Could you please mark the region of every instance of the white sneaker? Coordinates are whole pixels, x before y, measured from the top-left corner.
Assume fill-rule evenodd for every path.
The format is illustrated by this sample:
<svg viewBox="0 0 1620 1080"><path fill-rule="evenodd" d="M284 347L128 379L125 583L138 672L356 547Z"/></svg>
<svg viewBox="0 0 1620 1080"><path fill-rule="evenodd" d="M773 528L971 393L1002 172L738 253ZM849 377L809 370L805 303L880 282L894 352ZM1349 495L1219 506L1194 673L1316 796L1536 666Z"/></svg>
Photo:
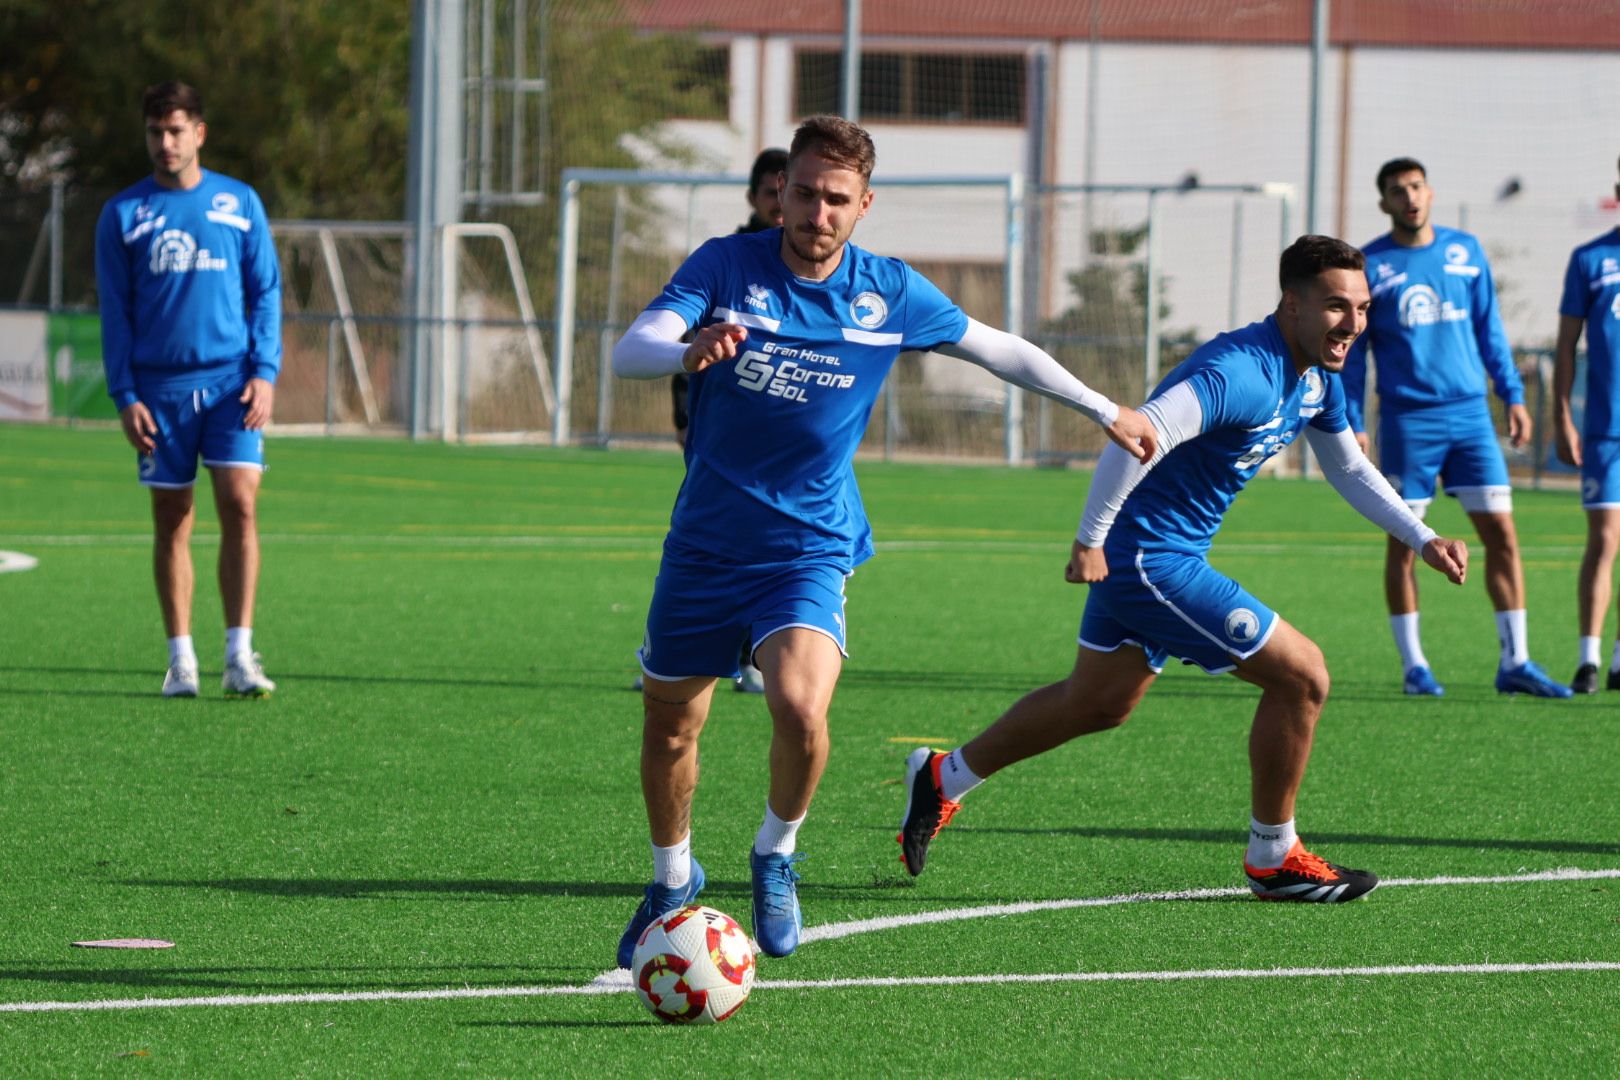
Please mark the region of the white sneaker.
<svg viewBox="0 0 1620 1080"><path fill-rule="evenodd" d="M275 690L276 684L266 677L258 653L240 653L227 660L222 679L222 687L227 694L234 695L266 696Z"/></svg>
<svg viewBox="0 0 1620 1080"><path fill-rule="evenodd" d="M162 690L163 697L196 697L199 692L199 673L195 661L177 660L170 665L165 675Z"/></svg>
<svg viewBox="0 0 1620 1080"><path fill-rule="evenodd" d="M739 692L763 694L765 690L762 671L751 664L743 664L740 669L740 673L734 682L734 689Z"/></svg>

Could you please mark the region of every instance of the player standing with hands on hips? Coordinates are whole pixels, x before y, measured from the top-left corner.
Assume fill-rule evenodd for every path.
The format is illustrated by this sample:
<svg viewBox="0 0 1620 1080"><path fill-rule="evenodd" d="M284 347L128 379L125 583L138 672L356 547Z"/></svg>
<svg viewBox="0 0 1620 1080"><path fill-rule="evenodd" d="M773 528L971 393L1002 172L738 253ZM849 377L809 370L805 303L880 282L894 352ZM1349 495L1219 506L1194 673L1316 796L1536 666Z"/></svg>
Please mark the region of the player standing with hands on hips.
<svg viewBox="0 0 1620 1080"><path fill-rule="evenodd" d="M1281 300L1273 316L1205 343L1167 376L1141 410L1159 434L1158 453L1144 465L1108 447L1099 462L1064 577L1089 584L1074 669L1066 679L1031 692L976 737L948 754L919 748L908 757L900 839L903 862L914 876L923 871L931 841L959 810L962 796L997 771L1077 738L1119 726L1128 719L1171 655L1213 674L1229 672L1262 690L1249 736L1252 816L1244 866L1252 891L1263 899L1329 903L1353 900L1377 886L1375 874L1336 866L1308 851L1295 833L1295 803L1330 682L1320 648L1207 560L1212 540L1234 498L1267 461L1304 433L1328 480L1353 507L1459 585L1466 574L1467 548L1463 542L1439 538L1410 511L1359 449L1349 429L1338 372L1367 321L1368 295L1361 252L1337 239L1305 235L1282 253L1280 267Z"/></svg>
<svg viewBox="0 0 1620 1080"><path fill-rule="evenodd" d="M1345 365L1343 378L1350 423L1364 452L1368 447L1363 414L1368 347L1375 356L1380 407L1378 446L1381 470L1414 513L1422 517L1434 497L1437 476L1468 514L1485 548L1485 586L1494 608L1501 650L1495 684L1497 691L1551 698L1570 697L1570 689L1551 680L1528 654L1525 587L1512 509L1510 481L1486 395L1486 375L1507 408L1509 439L1516 448L1530 439L1532 422L1498 309L1491 271L1476 237L1431 223L1432 195L1423 165L1407 157L1386 162L1377 173L1380 209L1390 217L1392 231L1363 248L1372 303L1368 331ZM1405 694L1443 696L1421 644L1414 552L1392 539L1387 546L1384 581L1391 628L1401 660Z"/></svg>
<svg viewBox="0 0 1620 1080"><path fill-rule="evenodd" d="M614 373L639 379L691 372L687 472L673 509L640 656L644 676L641 781L651 836L654 875L619 944L618 962L627 967L638 936L655 918L692 900L704 886L704 870L691 853L690 816L698 772L698 742L717 680L736 675L739 645L747 647L762 671L773 728L766 812L750 853L754 934L765 954L782 957L795 951L802 922L796 891L797 838L828 757L828 709L840 673L845 644L844 581L874 551L851 463L885 377L901 350L938 349L1081 411L1137 456L1151 454L1156 435L1141 415L1092 391L1035 345L972 320L905 262L873 255L848 241L873 204L874 145L864 129L837 116L806 119L793 138L782 183L783 226L710 240L691 255L614 349Z"/></svg>
<svg viewBox="0 0 1620 1080"><path fill-rule="evenodd" d="M105 374L126 437L138 453L138 477L151 490L155 537L154 572L169 645L169 664L162 690L167 698L198 695L198 663L190 632L194 576L190 548L198 458L209 468L221 531L218 577L227 627L223 687L228 694L263 696L274 690L252 648L252 619L259 565L256 499L264 463L262 430L271 418L281 356L279 267L264 209L256 192L245 183L200 168L199 153L207 134L200 94L187 84L171 82L148 88L143 99L147 147L155 172L109 200L97 221L96 256Z"/></svg>

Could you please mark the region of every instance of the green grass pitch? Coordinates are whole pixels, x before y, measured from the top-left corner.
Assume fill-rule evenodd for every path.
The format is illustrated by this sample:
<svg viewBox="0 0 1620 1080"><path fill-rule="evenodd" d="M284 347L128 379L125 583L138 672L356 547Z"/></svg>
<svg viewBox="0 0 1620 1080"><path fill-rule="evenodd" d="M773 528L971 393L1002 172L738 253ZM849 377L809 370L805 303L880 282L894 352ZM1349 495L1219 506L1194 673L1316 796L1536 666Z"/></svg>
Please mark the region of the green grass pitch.
<svg viewBox="0 0 1620 1080"><path fill-rule="evenodd" d="M965 908L1241 887L1252 688L1180 668L1165 672L1131 723L1013 768L972 794L914 882L896 860L902 760L920 742L952 746L1071 664L1083 592L1060 578L1087 479L1083 473L866 463L859 468L880 551L849 583L851 655L833 707L833 759L801 840L807 929L885 918L895 925L806 943L795 958L760 963L761 986L735 1019L715 1029L673 1030L652 1022L629 993L568 993L603 974L649 869L637 774L639 700L628 685L680 462L674 453L562 451L273 438L261 505L264 563L255 641L280 689L263 702L223 700L211 510L198 515L196 630L206 692L193 702L158 697L165 652L151 580L147 498L116 432L0 426L0 548L38 557L37 569L0 575L0 1064L10 1075L761 1076L1615 1075L1620 1062L1620 879L1531 880L1538 871L1620 869L1620 694L1560 703L1498 697L1490 687L1497 649L1478 553L1466 587L1424 577L1426 646L1449 695L1442 701L1404 699L1380 595L1382 539L1321 483L1258 479L1217 539L1213 560L1322 645L1335 681L1299 806L1300 831L1326 857L1394 879L1508 878L1498 882L1394 884L1343 908L1264 904L1233 894L960 918ZM706 736L693 835L714 906L748 919L746 851L762 810L769 725L759 698L720 691ZM1518 493L1534 654L1560 679L1574 669L1574 579L1585 527L1573 494ZM193 1007L20 1012L19 1003L205 998ZM86 952L70 942L128 935L176 941L163 952ZM500 996L365 1001L355 993L471 989ZM1451 536L1467 524L1445 499L1431 520ZM1226 977L1281 968L1340 972L1289 977ZM1016 981L1081 973L1122 977L1093 981ZM220 998L287 997L228 1007Z"/></svg>

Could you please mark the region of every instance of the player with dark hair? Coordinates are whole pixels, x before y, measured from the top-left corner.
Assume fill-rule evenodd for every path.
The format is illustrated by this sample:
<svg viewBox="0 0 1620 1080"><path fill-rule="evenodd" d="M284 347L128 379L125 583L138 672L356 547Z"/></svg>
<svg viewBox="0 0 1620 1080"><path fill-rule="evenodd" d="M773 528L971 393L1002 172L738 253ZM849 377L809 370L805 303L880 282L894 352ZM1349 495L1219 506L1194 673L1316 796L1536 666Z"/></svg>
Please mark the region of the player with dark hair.
<svg viewBox="0 0 1620 1080"><path fill-rule="evenodd" d="M252 186L200 167L199 154L207 133L200 94L186 83L168 82L147 89L143 101L147 148L155 172L107 201L96 227L96 257L105 373L126 437L138 453L138 479L151 490L155 534L154 571L169 647L169 664L162 689L165 697L196 696L199 686L198 664L190 629L194 574L189 545L194 518L194 487L199 456L210 472L221 532L218 574L227 627L223 687L227 693L260 696L274 689L252 647L252 620L259 565L256 501L264 460L262 428L270 421L281 358L279 267L263 205Z"/></svg>
<svg viewBox="0 0 1620 1080"><path fill-rule="evenodd" d="M1308 851L1295 833L1294 807L1330 682L1322 653L1313 642L1207 561L1209 546L1235 496L1266 462L1304 433L1329 480L1351 505L1459 585L1466 574L1467 545L1435 536L1404 504L1359 450L1348 427L1338 372L1366 321L1368 298L1360 251L1336 239L1305 235L1283 252L1280 265L1281 301L1271 317L1205 343L1162 381L1141 410L1160 435L1157 454L1144 465L1109 447L1099 461L1064 578L1089 584L1075 665L1068 678L1029 693L975 738L947 754L920 747L907 758L906 800L899 837L903 861L913 876L923 871L930 842L958 810L961 796L997 771L1082 736L1118 727L1128 719L1171 655L1213 674L1228 672L1262 689L1249 737L1252 817L1244 867L1253 892L1265 899L1325 902L1354 900L1377 886L1373 873L1336 867Z"/></svg>
<svg viewBox="0 0 1620 1080"><path fill-rule="evenodd" d="M1571 690L1587 695L1598 691L1601 638L1606 609L1610 603L1613 561L1620 546L1620 229L1612 229L1573 251L1566 272L1557 337L1554 382L1558 457L1582 472L1582 504L1587 516L1587 540L1578 577L1579 659ZM1584 437L1574 424L1571 402L1576 366L1576 350L1584 328L1587 339L1587 358ZM1620 643L1617 639L1609 661L1606 685L1609 690L1620 690Z"/></svg>
<svg viewBox="0 0 1620 1080"><path fill-rule="evenodd" d="M690 852L690 816L698 769L698 743L717 679L735 675L739 644L747 648L763 672L773 727L766 812L750 853L754 935L768 956L792 954L802 925L796 887L797 838L829 754L827 714L845 653L844 580L873 553L871 534L852 468L853 457L887 373L902 349L936 349L985 367L1001 378L1077 409L1138 455L1150 454L1155 435L1142 416L1095 393L1029 342L972 320L902 260L876 256L848 242L873 203L874 148L864 129L838 117L814 117L801 124L792 142L782 186L783 228L711 239L691 255L614 349L614 370L623 377L657 378L682 370L692 373L687 472L674 507L640 654L644 676L641 778L653 850L654 879L620 939L618 962L626 967L638 936L653 919L699 895L705 874Z"/></svg>
<svg viewBox="0 0 1620 1080"><path fill-rule="evenodd" d="M1486 395L1487 375L1506 406L1510 441L1520 447L1530 438L1532 425L1520 380L1500 317L1490 268L1478 239L1467 233L1431 223L1432 194L1423 165L1407 157L1386 162L1378 171L1379 208L1390 217L1392 231L1364 247L1372 305L1366 337L1357 344L1343 370L1348 419L1364 452L1369 446L1363 417L1368 347L1376 358L1380 417L1378 441L1380 469L1414 513L1422 517L1434 496L1437 477L1467 512L1485 548L1485 587L1495 610L1501 650L1495 685L1499 692L1568 698L1570 690L1552 680L1529 658L1524 580L1512 510L1512 488ZM1392 539L1386 549L1384 583L1391 628L1401 660L1405 694L1443 696L1421 644L1414 553Z"/></svg>

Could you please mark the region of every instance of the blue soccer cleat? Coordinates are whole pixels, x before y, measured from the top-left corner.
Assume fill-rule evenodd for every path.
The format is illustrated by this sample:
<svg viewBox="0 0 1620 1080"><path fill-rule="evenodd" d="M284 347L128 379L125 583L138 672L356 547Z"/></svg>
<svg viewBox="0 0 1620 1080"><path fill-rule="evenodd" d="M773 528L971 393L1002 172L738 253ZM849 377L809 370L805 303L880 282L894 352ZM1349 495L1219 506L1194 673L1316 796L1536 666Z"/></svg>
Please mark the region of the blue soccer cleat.
<svg viewBox="0 0 1620 1080"><path fill-rule="evenodd" d="M1499 668L1494 685L1498 692L1512 694L1519 693L1548 698L1570 698L1573 694L1571 688L1554 681L1531 660L1513 669Z"/></svg>
<svg viewBox="0 0 1620 1080"><path fill-rule="evenodd" d="M1403 690L1406 695L1444 697L1445 689L1437 681L1428 667L1419 665L1406 672L1403 683Z"/></svg>
<svg viewBox="0 0 1620 1080"><path fill-rule="evenodd" d="M646 887L643 900L632 917L618 945L617 967L628 969L631 965L636 945L646 928L659 917L691 903L697 896L705 884L705 873L695 857L692 861L691 876L686 886L670 887L655 883Z"/></svg>
<svg viewBox="0 0 1620 1080"><path fill-rule="evenodd" d="M803 854L760 854L750 851L753 890L752 917L755 938L764 954L774 957L786 957L796 950L802 925L802 918L795 887L800 877L792 865L804 858Z"/></svg>

